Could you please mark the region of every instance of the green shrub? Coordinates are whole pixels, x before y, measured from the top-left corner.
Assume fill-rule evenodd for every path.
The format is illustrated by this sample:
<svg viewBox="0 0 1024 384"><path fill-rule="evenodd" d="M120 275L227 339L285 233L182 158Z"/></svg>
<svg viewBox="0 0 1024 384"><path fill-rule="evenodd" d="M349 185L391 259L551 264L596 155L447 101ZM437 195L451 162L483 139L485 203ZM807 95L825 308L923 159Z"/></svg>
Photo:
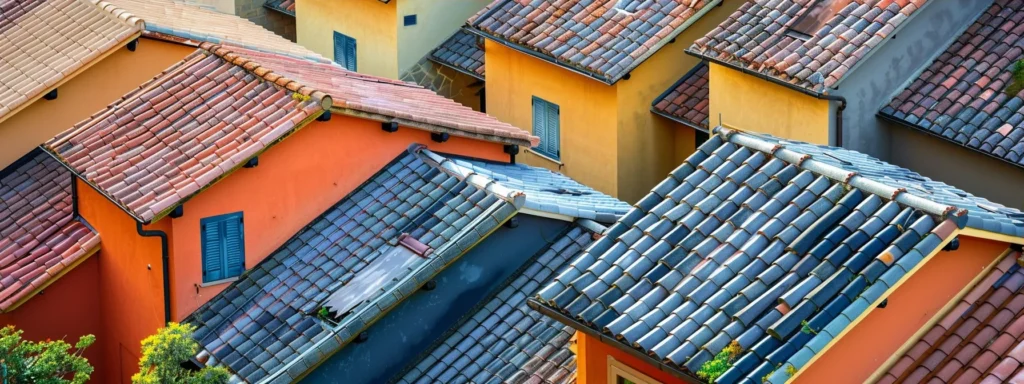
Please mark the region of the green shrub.
<svg viewBox="0 0 1024 384"><path fill-rule="evenodd" d="M157 334L148 337L142 341L142 357L139 362L140 371L132 377L132 384L226 384L230 375L226 368L208 366L197 371L184 368L180 365L196 355L199 348L198 344L192 337L195 327L188 324L169 323L166 328L161 328Z"/></svg>
<svg viewBox="0 0 1024 384"><path fill-rule="evenodd" d="M733 341L725 348L720 352L711 360L703 364L696 373L698 377L708 382L713 382L728 370L742 351L741 347L737 341Z"/></svg>
<svg viewBox="0 0 1024 384"><path fill-rule="evenodd" d="M42 342L24 341L21 336L24 331L16 330L12 325L0 329L0 382L7 384L23 384L34 383L47 384L86 383L94 369L82 355L85 349L95 342L95 336L91 335L82 336L73 347L62 340L52 341L48 339Z"/></svg>

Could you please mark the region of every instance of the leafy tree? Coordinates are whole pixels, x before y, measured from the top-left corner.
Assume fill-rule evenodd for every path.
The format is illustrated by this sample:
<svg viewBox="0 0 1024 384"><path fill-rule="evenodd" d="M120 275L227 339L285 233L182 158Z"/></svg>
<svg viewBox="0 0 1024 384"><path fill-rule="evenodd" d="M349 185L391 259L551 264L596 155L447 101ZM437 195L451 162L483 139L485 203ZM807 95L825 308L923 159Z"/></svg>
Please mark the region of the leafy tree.
<svg viewBox="0 0 1024 384"><path fill-rule="evenodd" d="M36 342L22 340L22 330L16 330L12 325L0 329L0 382L11 384L39 383L44 384L81 384L88 380L94 369L82 355L85 349L95 342L95 336L91 335L82 336L73 348L63 340Z"/></svg>
<svg viewBox="0 0 1024 384"><path fill-rule="evenodd" d="M139 362L140 372L132 376L132 384L226 384L230 375L225 367L205 367L197 371L184 368L180 365L197 354L199 347L192 337L195 327L188 324L180 324L171 322L166 328L161 328L157 334L148 337L142 341L142 357Z"/></svg>

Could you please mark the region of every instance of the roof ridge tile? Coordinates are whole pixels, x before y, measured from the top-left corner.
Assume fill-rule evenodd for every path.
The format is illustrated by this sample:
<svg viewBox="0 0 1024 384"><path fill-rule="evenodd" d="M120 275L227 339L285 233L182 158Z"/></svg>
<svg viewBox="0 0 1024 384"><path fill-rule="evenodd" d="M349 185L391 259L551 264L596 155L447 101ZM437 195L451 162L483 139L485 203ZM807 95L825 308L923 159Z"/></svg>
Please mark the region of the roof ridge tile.
<svg viewBox="0 0 1024 384"><path fill-rule="evenodd" d="M115 4L102 0L87 0L91 3L116 18L129 25L137 28L140 30L145 30L145 22L142 18L135 15L127 10L120 7Z"/></svg>
<svg viewBox="0 0 1024 384"><path fill-rule="evenodd" d="M322 91L316 89L284 76L276 74L271 68L266 67L259 63L229 49L229 47L218 44L204 42L199 45L200 49L207 51L212 54L217 56L230 63L240 67L262 79L272 83L280 87L313 99L325 110L329 110L333 104L331 96Z"/></svg>

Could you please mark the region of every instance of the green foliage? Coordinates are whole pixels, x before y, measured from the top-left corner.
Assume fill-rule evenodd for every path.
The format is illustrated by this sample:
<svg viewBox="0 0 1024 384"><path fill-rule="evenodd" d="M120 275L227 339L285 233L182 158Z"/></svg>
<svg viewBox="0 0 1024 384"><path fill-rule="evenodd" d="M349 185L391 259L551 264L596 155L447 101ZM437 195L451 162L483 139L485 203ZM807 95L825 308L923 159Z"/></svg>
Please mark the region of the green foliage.
<svg viewBox="0 0 1024 384"><path fill-rule="evenodd" d="M329 310L325 307L321 307L317 313L318 317L322 320L329 320L331 316Z"/></svg>
<svg viewBox="0 0 1024 384"><path fill-rule="evenodd" d="M0 329L0 382L7 384L37 383L44 384L86 383L94 369L82 355L85 349L95 342L95 336L91 335L82 336L73 347L62 340L37 342L27 341L21 338L23 331L17 330L12 325Z"/></svg>
<svg viewBox="0 0 1024 384"><path fill-rule="evenodd" d="M197 354L199 347L192 337L195 327L188 324L180 324L171 322L166 328L161 328L157 334L148 337L142 341L142 357L139 362L140 372L132 376L132 384L223 384L228 382L229 373L225 367L212 367L208 366L198 371L188 370L180 365Z"/></svg>
<svg viewBox="0 0 1024 384"><path fill-rule="evenodd" d="M801 332L808 334L816 335L818 332L812 328L806 320L802 321L801 322Z"/></svg>
<svg viewBox="0 0 1024 384"><path fill-rule="evenodd" d="M1007 96L1014 97L1024 89L1024 60L1018 60L1013 65L1011 70L1012 78L1005 88L1004 92Z"/></svg>
<svg viewBox="0 0 1024 384"><path fill-rule="evenodd" d="M786 373L789 377L793 377L797 372L797 369L792 365L787 365L786 368Z"/></svg>
<svg viewBox="0 0 1024 384"><path fill-rule="evenodd" d="M742 351L742 349L737 341L733 341L725 348L720 352L711 360L703 364L697 372L698 377L708 382L713 382L728 370Z"/></svg>

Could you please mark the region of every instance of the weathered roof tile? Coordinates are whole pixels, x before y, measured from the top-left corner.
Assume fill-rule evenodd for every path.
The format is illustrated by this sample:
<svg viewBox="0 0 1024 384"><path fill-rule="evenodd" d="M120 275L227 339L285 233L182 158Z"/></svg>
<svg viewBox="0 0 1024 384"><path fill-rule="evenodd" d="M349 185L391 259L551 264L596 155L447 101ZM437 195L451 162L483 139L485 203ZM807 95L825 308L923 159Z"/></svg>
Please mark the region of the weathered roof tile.
<svg viewBox="0 0 1024 384"><path fill-rule="evenodd" d="M651 110L658 114L692 127L696 127L704 130L708 130L709 112L709 93L708 64L700 63L696 67L686 74L669 89L653 102Z"/></svg>
<svg viewBox="0 0 1024 384"><path fill-rule="evenodd" d="M484 53L481 43L475 35L462 29L460 29L431 52L428 57L432 61L448 66L482 80L485 76Z"/></svg>

